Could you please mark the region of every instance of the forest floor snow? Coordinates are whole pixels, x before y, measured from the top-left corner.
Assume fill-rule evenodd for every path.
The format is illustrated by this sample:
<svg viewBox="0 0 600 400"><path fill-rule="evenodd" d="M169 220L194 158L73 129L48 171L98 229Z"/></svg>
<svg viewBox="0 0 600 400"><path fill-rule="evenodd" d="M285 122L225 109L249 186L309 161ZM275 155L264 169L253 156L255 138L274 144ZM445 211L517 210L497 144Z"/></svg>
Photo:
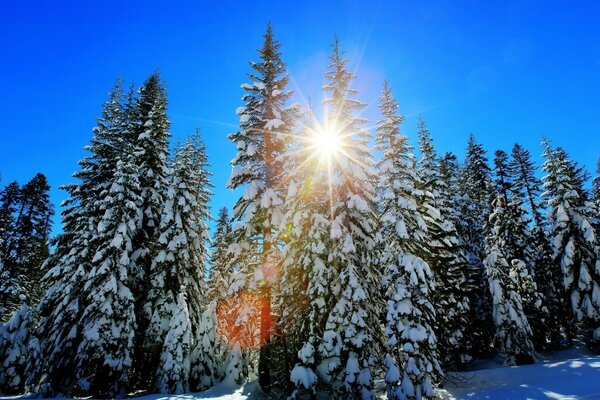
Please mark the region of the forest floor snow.
<svg viewBox="0 0 600 400"><path fill-rule="evenodd" d="M501 364L498 359L477 362L473 366L471 371L449 374L444 390L439 391L441 398L451 400L477 400L481 399L492 400L559 399L566 400L581 399L588 400L595 399L600 400L600 356L592 353L583 348L575 348L550 354L540 355L537 364L514 367L506 367Z"/></svg>
<svg viewBox="0 0 600 400"><path fill-rule="evenodd" d="M470 371L449 374L444 389L437 390L440 398L446 400L512 400L529 399L536 400L559 399L566 400L581 399L585 400L600 399L600 356L589 352L583 348L575 348L541 356L536 364L514 367L504 367L498 359L474 362ZM223 383L203 392L178 395L165 395L155 394L136 397L135 400L193 400L197 399L218 400L268 400L270 397L261 392L255 381L241 386L234 386ZM24 396L4 397L0 396L0 400L23 400L33 396ZM383 389L383 382L377 382L378 389ZM385 398L384 394L380 399Z"/></svg>

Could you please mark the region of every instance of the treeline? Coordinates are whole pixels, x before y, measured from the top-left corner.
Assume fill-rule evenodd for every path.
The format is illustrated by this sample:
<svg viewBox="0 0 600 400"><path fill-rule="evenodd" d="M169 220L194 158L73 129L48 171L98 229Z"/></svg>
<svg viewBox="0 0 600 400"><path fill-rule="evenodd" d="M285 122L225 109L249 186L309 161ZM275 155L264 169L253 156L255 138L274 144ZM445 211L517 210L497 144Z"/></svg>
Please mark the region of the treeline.
<svg viewBox="0 0 600 400"><path fill-rule="evenodd" d="M388 399L432 398L446 371L464 369L473 359L498 355L509 365L535 362L536 353L568 347L578 336L594 349L600 341L600 206L600 169L591 191L585 186L590 176L560 148L543 141L542 181L528 151L516 144L510 153L495 151L491 166L485 149L471 135L463 163L452 154L439 154L423 119L418 124L419 158L401 130L403 119L388 83L384 83L378 106L382 117L376 124L374 143L382 157L375 161L369 148L372 137L359 113L366 105L359 101L340 43L336 38L325 77L324 121L319 121L311 108L290 103L289 77L269 25L257 61L251 64L250 83L243 84L243 106L238 108L239 129L229 137L237 150L228 187L242 192L229 217L227 209L220 210L213 240L208 239L210 184L205 146L196 134L169 155L165 88L155 73L136 91L116 86L106 103L76 177L80 182L65 187L70 196L62 214L63 231L54 241L55 249L45 261L47 290L38 305L21 308L3 328L0 350L0 388L7 393L35 392L44 395L115 397L141 391L176 393L206 389L222 381L239 383L257 376L261 387L275 397L314 398L320 392L337 399L374 399L374 379L384 378ZM332 136L324 148L323 135Z"/></svg>
<svg viewBox="0 0 600 400"><path fill-rule="evenodd" d="M0 190L0 321L6 321L23 302L30 305L38 303L44 290L40 282L45 272L41 266L50 253L48 244L54 210L49 198L50 187L45 176L39 172L28 182L21 186L17 181L11 182Z"/></svg>

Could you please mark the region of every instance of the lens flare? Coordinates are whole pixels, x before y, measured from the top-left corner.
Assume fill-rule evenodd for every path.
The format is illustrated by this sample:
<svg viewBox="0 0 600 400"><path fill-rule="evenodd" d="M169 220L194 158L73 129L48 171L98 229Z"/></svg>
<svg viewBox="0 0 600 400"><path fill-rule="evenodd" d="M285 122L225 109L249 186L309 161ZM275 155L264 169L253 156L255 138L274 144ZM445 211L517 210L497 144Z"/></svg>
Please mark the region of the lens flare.
<svg viewBox="0 0 600 400"><path fill-rule="evenodd" d="M340 152L342 146L342 142L339 130L335 123L329 122L323 125L318 127L314 132L312 139L316 150L322 160L329 160L338 153Z"/></svg>

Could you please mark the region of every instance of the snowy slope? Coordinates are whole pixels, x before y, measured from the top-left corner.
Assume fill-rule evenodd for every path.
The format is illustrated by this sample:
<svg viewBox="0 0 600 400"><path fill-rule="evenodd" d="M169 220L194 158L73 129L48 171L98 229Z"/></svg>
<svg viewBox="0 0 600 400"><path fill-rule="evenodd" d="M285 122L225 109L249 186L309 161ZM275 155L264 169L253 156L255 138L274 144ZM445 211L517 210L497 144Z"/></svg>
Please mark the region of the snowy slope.
<svg viewBox="0 0 600 400"><path fill-rule="evenodd" d="M520 399L600 399L600 356L592 354L580 349L574 349L556 353L536 364L517 367L503 367L494 363L481 364L478 370L457 374L450 379L455 382L446 384L446 390L440 391L443 399L493 400Z"/></svg>

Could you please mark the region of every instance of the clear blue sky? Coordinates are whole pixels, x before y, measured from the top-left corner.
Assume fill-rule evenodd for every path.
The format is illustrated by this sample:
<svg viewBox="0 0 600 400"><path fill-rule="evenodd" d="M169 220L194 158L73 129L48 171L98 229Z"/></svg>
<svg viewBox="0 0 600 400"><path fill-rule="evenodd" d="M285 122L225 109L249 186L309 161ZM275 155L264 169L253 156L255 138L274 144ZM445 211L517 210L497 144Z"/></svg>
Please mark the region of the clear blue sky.
<svg viewBox="0 0 600 400"><path fill-rule="evenodd" d="M255 59L267 21L272 21L299 100L310 96L315 104L321 97L320 89L334 32L338 35L353 61L351 66L357 75L356 87L362 91L360 98L370 105L365 114L374 123L377 117L376 100L383 78L389 79L407 119L403 130L414 140L417 115L425 117L440 151L453 151L462 157L468 134L472 131L491 153L498 148L509 150L517 140L538 157L542 133L567 149L571 156L592 170L600 153L600 1L425 1L242 1L57 1L4 1L0 15L0 171L3 185L15 179L24 184L38 171L46 174L53 188L51 198L56 205L66 197L57 186L74 181L71 176L82 156L101 106L117 75L140 84L157 66L168 84L169 112L175 140L200 127L207 145L215 183L214 209L234 203L235 195L225 188L235 147L225 137L236 129L235 109L242 104L240 84L247 81L248 61Z"/></svg>

